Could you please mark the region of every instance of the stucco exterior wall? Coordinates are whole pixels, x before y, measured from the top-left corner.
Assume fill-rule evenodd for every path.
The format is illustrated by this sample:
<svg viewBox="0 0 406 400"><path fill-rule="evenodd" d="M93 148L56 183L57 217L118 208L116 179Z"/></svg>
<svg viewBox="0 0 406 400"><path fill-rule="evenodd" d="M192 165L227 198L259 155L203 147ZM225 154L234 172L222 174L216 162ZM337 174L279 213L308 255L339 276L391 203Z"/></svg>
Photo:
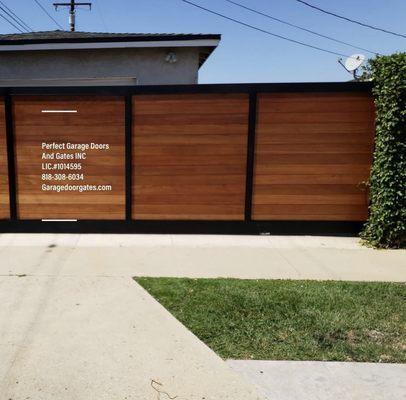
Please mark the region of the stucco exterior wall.
<svg viewBox="0 0 406 400"><path fill-rule="evenodd" d="M174 49L162 48L154 49L117 49L34 51L0 52L0 86L12 86L25 85L31 79L41 80L46 79L55 80L93 78L136 78L138 85L171 84L194 84L198 82L199 56L198 48L178 48ZM178 61L172 65L164 60L169 51L175 51Z"/></svg>

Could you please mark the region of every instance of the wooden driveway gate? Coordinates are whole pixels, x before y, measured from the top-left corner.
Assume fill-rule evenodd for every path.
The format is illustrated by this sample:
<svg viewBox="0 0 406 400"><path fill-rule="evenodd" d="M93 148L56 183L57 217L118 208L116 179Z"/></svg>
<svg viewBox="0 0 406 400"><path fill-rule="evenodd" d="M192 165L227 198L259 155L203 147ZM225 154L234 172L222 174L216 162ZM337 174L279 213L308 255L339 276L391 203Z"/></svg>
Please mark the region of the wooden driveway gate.
<svg viewBox="0 0 406 400"><path fill-rule="evenodd" d="M212 85L90 88L7 88L0 92L0 230L4 232L127 232L312 233L336 234L356 232L367 218L368 196L365 185L371 165L374 139L374 109L370 84L352 82L323 84Z"/></svg>

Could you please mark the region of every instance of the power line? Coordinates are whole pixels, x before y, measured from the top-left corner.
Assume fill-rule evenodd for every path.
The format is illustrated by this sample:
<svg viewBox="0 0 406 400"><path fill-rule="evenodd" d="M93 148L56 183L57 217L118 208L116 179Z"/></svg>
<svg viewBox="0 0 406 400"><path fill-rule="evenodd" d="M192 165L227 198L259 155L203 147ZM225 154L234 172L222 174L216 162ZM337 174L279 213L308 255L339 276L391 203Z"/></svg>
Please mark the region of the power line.
<svg viewBox="0 0 406 400"><path fill-rule="evenodd" d="M23 29L23 32L29 32L29 30L14 17L4 8L0 5L0 10L4 12L8 17L22 29Z"/></svg>
<svg viewBox="0 0 406 400"><path fill-rule="evenodd" d="M27 24L2 1L0 1L0 3L3 7L0 6L1 9L7 14L15 21L25 30L29 31L33 31L33 29ZM3 8L4 6L4 10Z"/></svg>
<svg viewBox="0 0 406 400"><path fill-rule="evenodd" d="M0 13L0 17L4 19L6 21L21 33L26 33L25 31L21 30L21 28L20 27L16 25L8 19L4 15Z"/></svg>
<svg viewBox="0 0 406 400"><path fill-rule="evenodd" d="M315 35L332 41L352 47L361 50L377 55L378 53L347 42L342 41L326 35L317 32L289 22L272 16L263 12L253 9L242 4L236 2L232 0L223 0L232 4L252 12L270 19L281 23L301 30Z"/></svg>
<svg viewBox="0 0 406 400"><path fill-rule="evenodd" d="M103 14L101 6L99 0L98 0L96 1L95 2L96 6L99 17L102 23L105 30L108 31L109 29Z"/></svg>
<svg viewBox="0 0 406 400"><path fill-rule="evenodd" d="M261 28L248 24L244 22L225 15L204 7L192 2L188 0L180 0L183 2L205 11L241 25L255 30L269 35L281 39L294 43L310 48L331 54L345 57L349 57L348 55L332 51L322 48L315 46L293 39L280 35L271 32Z"/></svg>
<svg viewBox="0 0 406 400"><path fill-rule="evenodd" d="M385 33L400 37L406 38L406 35L398 33L381 28L371 25L355 20L349 18L332 12L326 10L306 2L307 1L300 0L296 0L296 1L305 5L309 7L317 10L323 13L351 22L371 29L384 32Z"/></svg>
<svg viewBox="0 0 406 400"><path fill-rule="evenodd" d="M49 18L62 30L63 30L63 27L53 18L51 14L49 14L47 10L44 7L38 0L34 0L35 2Z"/></svg>

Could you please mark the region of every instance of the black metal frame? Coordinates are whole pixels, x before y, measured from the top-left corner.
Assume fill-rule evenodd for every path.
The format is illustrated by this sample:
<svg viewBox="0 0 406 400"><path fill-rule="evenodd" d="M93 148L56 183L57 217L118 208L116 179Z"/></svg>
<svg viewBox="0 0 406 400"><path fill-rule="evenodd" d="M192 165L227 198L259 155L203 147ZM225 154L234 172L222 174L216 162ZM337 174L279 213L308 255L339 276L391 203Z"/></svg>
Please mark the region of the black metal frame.
<svg viewBox="0 0 406 400"><path fill-rule="evenodd" d="M6 141L7 147L8 182L9 197L10 215L10 220L17 220L17 206L16 183L16 169L15 160L13 123L12 100L10 95L7 92L4 96L5 110Z"/></svg>
<svg viewBox="0 0 406 400"><path fill-rule="evenodd" d="M268 234L279 235L305 235L342 236L352 236L361 230L363 222L343 221L252 221L248 222L242 221L231 221L173 220L169 221L135 220L130 221L120 220L80 220L76 222L59 222L32 220L0 220L0 232L17 233L143 233L166 234L219 234L252 235Z"/></svg>
<svg viewBox="0 0 406 400"><path fill-rule="evenodd" d="M255 155L256 122L257 112L257 93L250 93L249 97L248 130L247 151L246 183L245 202L245 221L247 222L251 221L252 211L253 182L254 173Z"/></svg>
<svg viewBox="0 0 406 400"><path fill-rule="evenodd" d="M363 222L351 221L255 221L251 220L255 148L257 93L282 92L286 93L303 92L370 92L372 88L371 82L333 82L328 83L220 84L198 85L133 86L95 87L24 87L0 88L0 94L5 100L5 108L10 210L10 220L0 220L0 232L30 232L43 233L47 232L68 233L191 233L214 234L291 234L354 235L362 229ZM134 95L161 94L182 94L212 93L245 93L249 95L245 210L245 221L217 221L185 220L157 221L132 219L132 191L134 171L132 169L132 134L133 118L132 107ZM13 123L12 96L19 95L106 95L125 96L125 180L126 184L125 197L125 220L82 220L75 222L58 222L34 220L18 220L16 185L16 174Z"/></svg>
<svg viewBox="0 0 406 400"><path fill-rule="evenodd" d="M132 217L132 195L133 179L132 156L132 126L133 122L132 119L133 97L130 95L126 95L125 100L125 217L126 221L131 221Z"/></svg>
<svg viewBox="0 0 406 400"><path fill-rule="evenodd" d="M88 95L118 95L123 96L127 95L148 94L202 93L261 93L282 92L286 93L301 92L370 92L372 88L372 82L362 82L350 81L348 82L337 82L275 83L210 84L188 85L156 85L134 86L86 86L53 87L49 86L43 87L0 87L0 95Z"/></svg>

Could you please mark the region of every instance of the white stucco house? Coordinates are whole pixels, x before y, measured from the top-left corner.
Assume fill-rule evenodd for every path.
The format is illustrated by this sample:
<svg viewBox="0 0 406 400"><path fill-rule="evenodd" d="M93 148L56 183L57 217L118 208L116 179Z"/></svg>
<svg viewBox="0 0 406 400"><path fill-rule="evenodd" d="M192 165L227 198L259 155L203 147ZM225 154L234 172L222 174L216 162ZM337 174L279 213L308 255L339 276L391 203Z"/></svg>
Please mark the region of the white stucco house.
<svg viewBox="0 0 406 400"><path fill-rule="evenodd" d="M214 34L153 34L131 33L105 33L53 31L0 35L0 86L61 86L100 85L104 86L119 85L135 85L198 84L198 71L218 45L222 35Z"/></svg>

